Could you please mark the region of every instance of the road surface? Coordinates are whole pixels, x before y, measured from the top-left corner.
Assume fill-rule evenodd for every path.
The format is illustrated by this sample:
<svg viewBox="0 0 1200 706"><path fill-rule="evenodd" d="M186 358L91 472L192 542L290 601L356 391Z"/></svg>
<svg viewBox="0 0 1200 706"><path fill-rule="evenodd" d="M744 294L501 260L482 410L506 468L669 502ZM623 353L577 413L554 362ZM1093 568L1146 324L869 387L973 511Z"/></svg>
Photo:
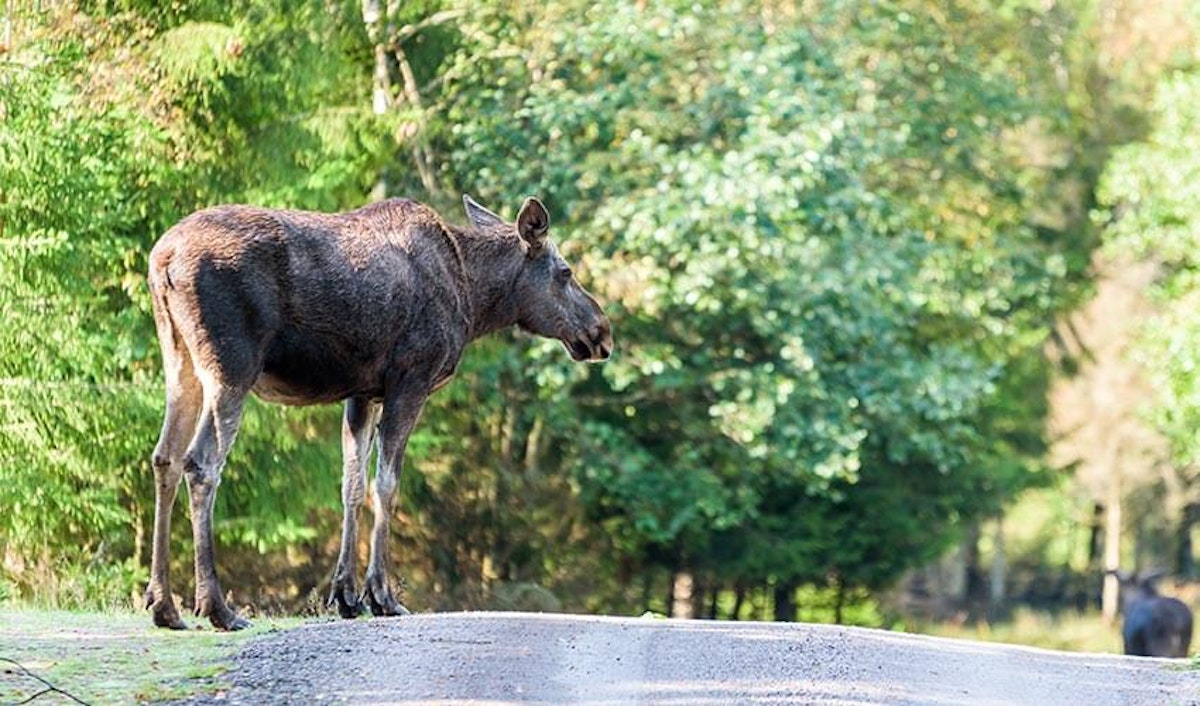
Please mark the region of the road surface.
<svg viewBox="0 0 1200 706"><path fill-rule="evenodd" d="M510 613L442 613L397 618L319 623L269 636L246 647L227 676L233 687L199 702L206 704L517 704L828 704L841 706L888 705L1200 706L1200 672L1187 661L1072 653L827 625L721 622Z"/></svg>

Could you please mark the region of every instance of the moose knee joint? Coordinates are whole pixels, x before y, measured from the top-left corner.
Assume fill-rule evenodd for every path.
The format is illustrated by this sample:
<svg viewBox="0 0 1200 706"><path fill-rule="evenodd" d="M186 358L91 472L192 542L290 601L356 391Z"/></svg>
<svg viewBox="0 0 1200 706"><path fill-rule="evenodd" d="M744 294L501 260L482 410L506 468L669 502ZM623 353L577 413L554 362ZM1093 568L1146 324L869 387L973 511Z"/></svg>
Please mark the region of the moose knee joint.
<svg viewBox="0 0 1200 706"><path fill-rule="evenodd" d="M184 474L190 487L195 488L199 487L210 488L215 488L219 483L219 469L215 468L208 468L200 464L193 457L189 456L184 459Z"/></svg>
<svg viewBox="0 0 1200 706"><path fill-rule="evenodd" d="M170 456L165 453L156 449L152 456L152 464L156 471L163 472L169 468L171 464Z"/></svg>

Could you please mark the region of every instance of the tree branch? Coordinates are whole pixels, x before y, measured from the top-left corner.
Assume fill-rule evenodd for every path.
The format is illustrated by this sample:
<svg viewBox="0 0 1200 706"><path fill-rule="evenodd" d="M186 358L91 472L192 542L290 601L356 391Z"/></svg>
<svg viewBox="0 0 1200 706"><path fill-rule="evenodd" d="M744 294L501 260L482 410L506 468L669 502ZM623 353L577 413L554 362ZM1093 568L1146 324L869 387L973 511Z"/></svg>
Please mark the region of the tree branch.
<svg viewBox="0 0 1200 706"><path fill-rule="evenodd" d="M464 15L465 10L442 10L418 22L406 25L398 29L391 38L393 49L402 42L424 29L456 19Z"/></svg>

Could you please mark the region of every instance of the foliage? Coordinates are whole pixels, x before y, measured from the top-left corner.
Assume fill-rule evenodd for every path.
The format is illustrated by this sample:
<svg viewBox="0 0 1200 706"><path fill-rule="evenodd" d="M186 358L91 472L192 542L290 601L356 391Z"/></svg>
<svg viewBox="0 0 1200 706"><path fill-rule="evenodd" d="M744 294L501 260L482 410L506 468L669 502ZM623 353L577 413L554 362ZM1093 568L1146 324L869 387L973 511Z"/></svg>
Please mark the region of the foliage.
<svg viewBox="0 0 1200 706"><path fill-rule="evenodd" d="M8 569L27 579L39 575L35 563L80 564L140 553L153 503L147 458L161 415L161 384L143 277L146 254L155 237L186 212L216 201L251 200L269 204L338 207L365 188L380 151L368 111L339 105L339 97L355 96L354 63L328 50L342 43L337 17L328 20L315 2L300 12L261 6L249 15L196 8L196 19L175 15L155 26L155 16L126 12L88 17L63 4L17 18L19 31L0 72L0 303L7 315L0 337L0 501L11 510L0 521L0 541ZM220 533L266 549L312 535L291 501L307 499L306 510L337 503L316 481L337 467L336 451L302 443L317 425L329 426L329 413L288 414L252 409L234 461L291 466L297 471L248 485L245 495L224 495Z"/></svg>
<svg viewBox="0 0 1200 706"><path fill-rule="evenodd" d="M1195 312L1200 311L1200 220L1194 211L1200 189L1200 67L1194 55L1189 63L1167 74L1159 84L1153 106L1154 125L1146 140L1131 144L1116 152L1105 173L1101 197L1107 210L1097 216L1107 216L1106 246L1110 256L1121 261L1148 260L1158 268L1151 290L1156 314L1142 326L1130 352L1152 386L1153 396L1144 406L1147 420L1166 442L1162 466L1150 481L1129 489L1130 502L1147 506L1149 518L1161 517L1165 495L1173 506L1169 522L1144 522L1144 545L1162 562L1172 561L1179 572L1195 572L1189 535L1200 501L1200 444L1196 431L1200 422L1200 322Z"/></svg>
<svg viewBox="0 0 1200 706"><path fill-rule="evenodd" d="M575 450L569 465L584 504L620 552L642 557L666 548L665 562L706 564L703 554L741 537L710 569L720 575L797 576L814 581L842 565L872 569L854 582L880 586L945 545L957 523L991 511L1032 478L1016 434L1037 435L1033 427L984 436L1002 375L1044 339L1056 301L1049 292L1065 271L1022 218L1021 167L1005 155L1004 133L1030 117L1011 77L980 56L987 47L955 46L923 22L919 3L908 12L852 3L797 22L779 21L760 8L642 9L617 3L553 9L532 22L511 22L501 10L463 31L482 40L450 60L447 102L451 178L461 183L503 174L532 185L590 236L588 269L616 315L622 355L604 368L604 385L589 380L585 398L603 400L575 425L554 419ZM587 32L546 31L563 12L585 17ZM938 60L949 66L932 91L926 86ZM962 8L968 22L985 23L987 10ZM849 517L899 521L883 529ZM925 57L918 72L906 51Z"/></svg>
<svg viewBox="0 0 1200 706"><path fill-rule="evenodd" d="M1162 305L1161 313L1147 325L1137 354L1147 364L1160 397L1155 400L1153 415L1157 427L1170 439L1174 463L1181 466L1193 466L1200 462L1200 442L1195 434L1200 418L1200 344L1200 320L1194 315L1200 304L1200 227L1194 207L1200 197L1200 109L1200 69L1175 71L1161 82L1155 102L1156 125L1148 140L1128 146L1116 154L1106 174L1103 197L1120 214L1108 231L1112 251L1157 261L1162 272L1154 290Z"/></svg>
<svg viewBox="0 0 1200 706"><path fill-rule="evenodd" d="M461 223L451 206L464 191L510 216L524 194L541 195L554 215L554 237L613 317L619 352L605 367L573 366L556 344L508 332L472 347L456 381L431 402L409 448L397 540L409 590L422 607L535 604L605 610L641 610L666 592L654 583L678 570L693 571L706 591L773 585L859 602L956 541L963 529L999 512L1023 488L1044 483L1046 391L1052 373L1042 351L1057 316L1084 297L1094 229L1084 215L1099 153L1075 150L1093 137L1086 89L1059 83L1089 58L1081 15L1092 3L885 2L701 4L606 2L373 4L242 0L233 3L59 2L16 12L12 44L0 54L0 307L0 504L4 581L28 595L50 564L116 565L127 588L139 578L152 502L147 458L160 420L160 377L142 276L151 242L187 211L223 201L334 211L386 194L421 197ZM289 410L252 403L226 472L216 515L223 565L250 596L302 602L318 591L332 562L338 512L337 410Z"/></svg>

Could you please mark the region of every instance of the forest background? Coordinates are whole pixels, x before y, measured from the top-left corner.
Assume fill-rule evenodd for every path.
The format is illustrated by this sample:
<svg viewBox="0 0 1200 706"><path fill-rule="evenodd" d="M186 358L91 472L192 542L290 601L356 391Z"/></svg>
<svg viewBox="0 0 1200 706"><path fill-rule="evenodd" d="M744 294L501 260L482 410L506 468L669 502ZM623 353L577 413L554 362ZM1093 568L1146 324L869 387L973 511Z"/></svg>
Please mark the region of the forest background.
<svg viewBox="0 0 1200 706"><path fill-rule="evenodd" d="M153 497L149 457L161 420L163 388L144 275L152 242L187 212L224 202L335 211L393 195L426 201L459 224L464 191L510 218L525 195L540 195L552 212L554 237L613 319L618 351L605 366L573 366L558 345L509 331L473 345L455 381L431 400L410 445L395 532L396 560L413 609L510 608L908 625L913 619L999 619L1021 605L1049 611L1115 609L1103 567L1165 568L1186 581L1198 577L1193 540L1200 514L1200 5L1186 0L923 0L700 3L601 0L418 2L312 0L3 0L0 58L0 602L88 608L131 604L146 582ZM218 566L235 604L259 611L323 611L340 526L340 409L250 405L217 502ZM189 596L190 534L180 519L173 545L175 588Z"/></svg>

